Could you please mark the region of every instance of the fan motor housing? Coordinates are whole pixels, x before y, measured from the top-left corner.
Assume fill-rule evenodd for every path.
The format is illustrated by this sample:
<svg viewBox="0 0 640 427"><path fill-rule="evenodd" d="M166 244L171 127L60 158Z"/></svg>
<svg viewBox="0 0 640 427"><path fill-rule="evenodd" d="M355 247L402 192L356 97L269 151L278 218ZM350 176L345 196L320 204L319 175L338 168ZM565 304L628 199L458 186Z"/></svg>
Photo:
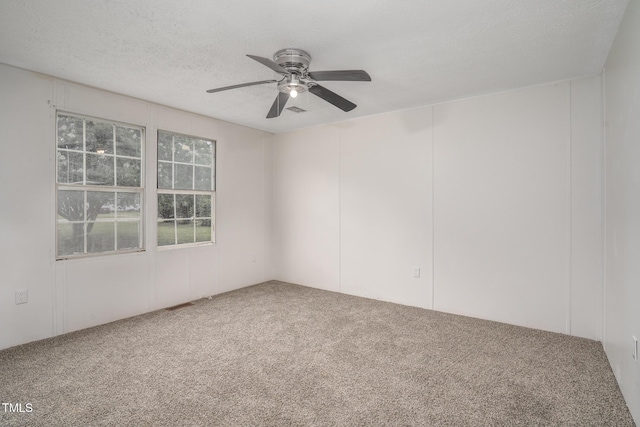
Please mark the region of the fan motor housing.
<svg viewBox="0 0 640 427"><path fill-rule="evenodd" d="M277 51L272 58L276 63L288 71L291 72L302 75L304 71L308 68L311 60L311 55L302 49L288 48Z"/></svg>

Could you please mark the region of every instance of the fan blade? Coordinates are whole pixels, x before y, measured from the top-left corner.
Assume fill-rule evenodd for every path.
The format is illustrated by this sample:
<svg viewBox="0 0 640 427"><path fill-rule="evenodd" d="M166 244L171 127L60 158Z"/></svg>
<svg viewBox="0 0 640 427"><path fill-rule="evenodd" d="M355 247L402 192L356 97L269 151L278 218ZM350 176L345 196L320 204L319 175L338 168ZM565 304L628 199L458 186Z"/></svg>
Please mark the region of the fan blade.
<svg viewBox="0 0 640 427"><path fill-rule="evenodd" d="M340 96L324 87L319 85L314 85L309 87L308 91L346 112L353 110L357 105L353 103Z"/></svg>
<svg viewBox="0 0 640 427"><path fill-rule="evenodd" d="M209 93L213 93L232 89L250 86L277 82L277 80L263 80L265 81L260 81L233 85L219 88L207 90L206 92Z"/></svg>
<svg viewBox="0 0 640 427"><path fill-rule="evenodd" d="M266 118L272 118L279 117L285 106L289 98L289 94L280 92L279 93L274 102Z"/></svg>
<svg viewBox="0 0 640 427"><path fill-rule="evenodd" d="M270 68L274 71L280 74L284 75L288 74L287 70L286 70L279 65L273 61L267 58L251 55L246 55L250 58Z"/></svg>
<svg viewBox="0 0 640 427"><path fill-rule="evenodd" d="M367 72L363 70L335 70L331 71L323 71L309 72L308 76L317 81L371 81L371 78Z"/></svg>

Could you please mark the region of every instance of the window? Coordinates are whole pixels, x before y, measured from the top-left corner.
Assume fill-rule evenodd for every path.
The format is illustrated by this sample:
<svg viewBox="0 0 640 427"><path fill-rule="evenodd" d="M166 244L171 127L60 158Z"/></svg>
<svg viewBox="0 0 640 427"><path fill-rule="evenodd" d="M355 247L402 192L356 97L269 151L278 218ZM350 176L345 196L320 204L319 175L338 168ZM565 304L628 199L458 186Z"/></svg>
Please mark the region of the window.
<svg viewBox="0 0 640 427"><path fill-rule="evenodd" d="M143 148L144 128L62 113L57 113L57 171L56 175L57 205L57 259L87 254L106 253L124 251L135 251L143 249L143 228L142 217L143 195Z"/></svg>
<svg viewBox="0 0 640 427"><path fill-rule="evenodd" d="M214 242L215 164L215 141L192 137L158 130L158 246L162 246Z"/></svg>

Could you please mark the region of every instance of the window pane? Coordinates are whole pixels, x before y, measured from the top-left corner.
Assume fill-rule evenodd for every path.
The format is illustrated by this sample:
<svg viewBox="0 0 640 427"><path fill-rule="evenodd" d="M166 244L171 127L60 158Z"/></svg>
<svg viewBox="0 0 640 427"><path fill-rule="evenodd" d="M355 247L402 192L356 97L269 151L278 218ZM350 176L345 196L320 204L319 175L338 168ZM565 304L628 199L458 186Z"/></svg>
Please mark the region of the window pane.
<svg viewBox="0 0 640 427"><path fill-rule="evenodd" d="M202 242L211 241L211 220L208 219L204 220L196 220L196 242Z"/></svg>
<svg viewBox="0 0 640 427"><path fill-rule="evenodd" d="M192 139L184 136L175 135L174 141L175 145L174 150L174 161L178 162L193 163L193 144Z"/></svg>
<svg viewBox="0 0 640 427"><path fill-rule="evenodd" d="M158 188L163 189L172 189L173 170L172 163L158 162Z"/></svg>
<svg viewBox="0 0 640 427"><path fill-rule="evenodd" d="M194 140L195 159L195 163L203 165L211 165L212 161L212 142L203 140Z"/></svg>
<svg viewBox="0 0 640 427"><path fill-rule="evenodd" d="M126 249L132 249L140 247L140 221L118 221L117 224L117 250Z"/></svg>
<svg viewBox="0 0 640 427"><path fill-rule="evenodd" d="M100 209L100 213L97 217L97 219L112 219L115 217L114 214L116 207L112 200L109 200L109 201L103 204Z"/></svg>
<svg viewBox="0 0 640 427"><path fill-rule="evenodd" d="M57 227L58 241L58 256L83 253L84 249L84 223L61 223L59 222Z"/></svg>
<svg viewBox="0 0 640 427"><path fill-rule="evenodd" d="M174 194L158 194L158 218L162 218L169 219L174 218Z"/></svg>
<svg viewBox="0 0 640 427"><path fill-rule="evenodd" d="M83 150L83 121L81 118L59 115L57 121L58 139L57 144L58 148L61 148L77 150Z"/></svg>
<svg viewBox="0 0 640 427"><path fill-rule="evenodd" d="M211 168L205 167L195 166L195 190L205 190L210 191L212 190L211 181Z"/></svg>
<svg viewBox="0 0 640 427"><path fill-rule="evenodd" d="M117 199L117 213L118 218L140 218L141 207L140 206L140 194L136 193L129 193L119 192Z"/></svg>
<svg viewBox="0 0 640 427"><path fill-rule="evenodd" d="M194 242L194 220L177 220L177 232L178 244L190 243Z"/></svg>
<svg viewBox="0 0 640 427"><path fill-rule="evenodd" d="M93 253L111 251L115 250L115 222L89 222L87 225L87 253Z"/></svg>
<svg viewBox="0 0 640 427"><path fill-rule="evenodd" d="M175 164L175 182L174 189L193 189L193 166L179 164Z"/></svg>
<svg viewBox="0 0 640 427"><path fill-rule="evenodd" d="M168 213L171 207L175 208L175 222L172 229L176 234L176 242L170 243L168 238L162 240L168 244L180 244L211 241L213 234L212 222L214 178L215 141L195 137L173 134L169 132L158 131L158 188L177 191L171 205L168 200L158 199L158 207L160 222L165 218L174 218ZM199 190L210 194L179 194L180 190ZM165 224L158 227L170 227ZM163 217L161 212L167 212Z"/></svg>
<svg viewBox="0 0 640 427"><path fill-rule="evenodd" d="M87 185L114 185L114 172L113 157L111 156L88 154L86 155L87 171Z"/></svg>
<svg viewBox="0 0 640 427"><path fill-rule="evenodd" d="M116 157L117 177L117 186L136 187L141 187L141 165L140 160Z"/></svg>
<svg viewBox="0 0 640 427"><path fill-rule="evenodd" d="M178 194L176 197L176 212L177 218L193 218L194 210L194 195L182 195Z"/></svg>
<svg viewBox="0 0 640 427"><path fill-rule="evenodd" d="M84 221L84 191L76 191L58 190L58 220L65 219L68 221Z"/></svg>
<svg viewBox="0 0 640 427"><path fill-rule="evenodd" d="M196 195L196 217L211 217L211 195Z"/></svg>
<svg viewBox="0 0 640 427"><path fill-rule="evenodd" d="M113 219L115 216L115 193L111 192L105 192L89 191L87 194L87 200L86 211L87 221L94 221L97 219Z"/></svg>
<svg viewBox="0 0 640 427"><path fill-rule="evenodd" d="M167 133L162 132L158 132L158 160L172 161L172 135Z"/></svg>
<svg viewBox="0 0 640 427"><path fill-rule="evenodd" d="M83 184L83 154L68 151L58 150L57 157L58 179L58 183Z"/></svg>
<svg viewBox="0 0 640 427"><path fill-rule="evenodd" d="M122 156L141 157L141 131L138 129L127 128L129 127L116 126L116 150L118 155Z"/></svg>
<svg viewBox="0 0 640 427"><path fill-rule="evenodd" d="M86 152L94 152L100 154L113 154L113 125L105 123L88 120L86 122Z"/></svg>
<svg viewBox="0 0 640 427"><path fill-rule="evenodd" d="M175 245L175 221L166 221L162 222L158 222L158 246L171 245Z"/></svg>
<svg viewBox="0 0 640 427"><path fill-rule="evenodd" d="M57 256L103 252L142 247L142 195L140 191L142 184L143 129L132 125L121 125L97 119L91 119L61 113L57 117L56 184L84 190L57 190L58 232ZM100 190L86 187L101 186ZM134 192L125 191L135 186Z"/></svg>

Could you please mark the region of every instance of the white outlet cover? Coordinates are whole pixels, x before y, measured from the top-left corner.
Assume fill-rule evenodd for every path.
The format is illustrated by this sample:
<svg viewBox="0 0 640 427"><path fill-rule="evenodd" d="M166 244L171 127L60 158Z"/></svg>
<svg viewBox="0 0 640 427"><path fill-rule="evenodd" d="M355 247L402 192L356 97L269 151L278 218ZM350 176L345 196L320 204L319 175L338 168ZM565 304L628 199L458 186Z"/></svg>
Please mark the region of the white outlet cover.
<svg viewBox="0 0 640 427"><path fill-rule="evenodd" d="M28 290L24 289L25 290L16 290L15 293L15 304L23 304L28 302Z"/></svg>

